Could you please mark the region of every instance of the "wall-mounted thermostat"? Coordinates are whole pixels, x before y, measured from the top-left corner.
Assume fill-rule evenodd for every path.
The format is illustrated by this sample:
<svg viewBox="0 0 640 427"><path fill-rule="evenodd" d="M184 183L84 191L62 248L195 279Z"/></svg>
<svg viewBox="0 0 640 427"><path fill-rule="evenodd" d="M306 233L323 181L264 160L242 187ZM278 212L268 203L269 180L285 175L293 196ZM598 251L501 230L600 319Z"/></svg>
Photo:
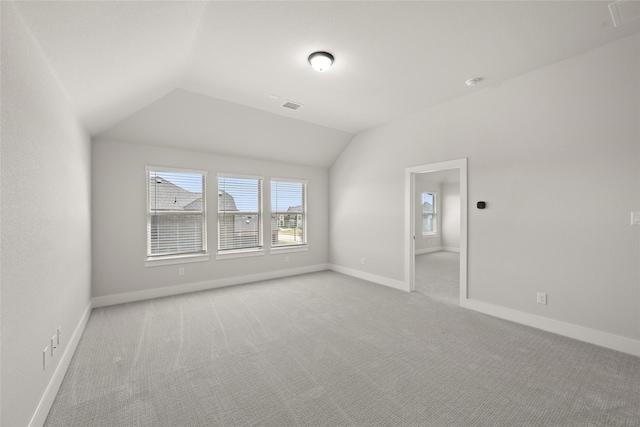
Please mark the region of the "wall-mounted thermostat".
<svg viewBox="0 0 640 427"><path fill-rule="evenodd" d="M482 201L478 201L480 202L477 202L477 208L480 209L485 209L486 207L486 202Z"/></svg>

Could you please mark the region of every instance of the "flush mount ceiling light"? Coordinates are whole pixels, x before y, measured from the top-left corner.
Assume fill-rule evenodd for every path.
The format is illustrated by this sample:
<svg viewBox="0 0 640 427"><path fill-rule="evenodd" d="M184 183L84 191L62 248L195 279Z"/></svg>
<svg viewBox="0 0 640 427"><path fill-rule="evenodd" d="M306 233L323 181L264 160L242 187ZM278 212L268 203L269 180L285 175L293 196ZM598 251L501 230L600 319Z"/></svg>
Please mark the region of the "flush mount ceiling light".
<svg viewBox="0 0 640 427"><path fill-rule="evenodd" d="M471 87L476 85L483 79L479 78L472 78L474 79L469 79L466 81L465 82L466 85Z"/></svg>
<svg viewBox="0 0 640 427"><path fill-rule="evenodd" d="M319 72L323 72L329 69L333 62L335 58L330 53L326 52L313 52L308 58L308 60L313 69Z"/></svg>

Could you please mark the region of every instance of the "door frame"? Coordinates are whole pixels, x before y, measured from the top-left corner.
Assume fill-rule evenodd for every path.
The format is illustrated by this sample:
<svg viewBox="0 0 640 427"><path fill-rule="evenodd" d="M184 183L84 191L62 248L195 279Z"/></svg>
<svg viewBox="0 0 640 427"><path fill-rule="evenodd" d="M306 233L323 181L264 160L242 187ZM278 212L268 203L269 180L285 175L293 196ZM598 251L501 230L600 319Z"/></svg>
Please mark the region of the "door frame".
<svg viewBox="0 0 640 427"><path fill-rule="evenodd" d="M468 216L467 177L467 158L452 160L409 167L405 168L405 288L410 291L415 291L415 241L416 237L415 222L416 199L415 194L415 178L417 174L454 169L459 169L460 179L460 280L459 305L463 306L468 297L467 292L467 220Z"/></svg>

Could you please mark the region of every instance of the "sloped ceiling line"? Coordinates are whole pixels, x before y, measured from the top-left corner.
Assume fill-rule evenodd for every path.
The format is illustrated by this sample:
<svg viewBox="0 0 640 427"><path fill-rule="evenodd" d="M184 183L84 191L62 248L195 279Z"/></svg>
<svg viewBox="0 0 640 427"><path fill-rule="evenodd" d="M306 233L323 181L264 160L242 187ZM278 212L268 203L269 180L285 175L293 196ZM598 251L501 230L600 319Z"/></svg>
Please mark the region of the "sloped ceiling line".
<svg viewBox="0 0 640 427"><path fill-rule="evenodd" d="M514 77L639 32L640 20L614 28L607 1L570 2L560 1L498 1L338 2L138 1L20 1L14 3L88 132L95 137L120 139L259 158L273 159L273 152L287 153L284 161L329 167L354 135L406 115L491 86ZM311 70L306 58L315 50L328 50L337 58L332 68L323 74ZM293 112L279 107L283 100L293 100L306 106ZM479 76L484 80L471 89L463 81ZM246 149L239 153L230 147L230 142ZM194 124L193 117L199 117L205 124ZM269 94L279 95L282 99L270 99ZM203 116L204 110L218 117Z"/></svg>

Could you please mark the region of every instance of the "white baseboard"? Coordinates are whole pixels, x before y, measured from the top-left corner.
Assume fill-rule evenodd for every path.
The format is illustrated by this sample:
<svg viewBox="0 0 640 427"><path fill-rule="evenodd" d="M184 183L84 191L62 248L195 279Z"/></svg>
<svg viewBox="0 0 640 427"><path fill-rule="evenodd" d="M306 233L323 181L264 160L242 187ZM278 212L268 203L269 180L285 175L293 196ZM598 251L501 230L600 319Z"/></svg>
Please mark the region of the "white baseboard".
<svg viewBox="0 0 640 427"><path fill-rule="evenodd" d="M468 299L462 301L462 307L503 319L508 320L585 342L597 345L636 356L640 356L640 341L601 331L573 324L515 310L475 300Z"/></svg>
<svg viewBox="0 0 640 427"><path fill-rule="evenodd" d="M404 291L408 291L405 281L401 281L357 270L336 265L331 264L329 267L330 270L372 282Z"/></svg>
<svg viewBox="0 0 640 427"><path fill-rule="evenodd" d="M432 247L426 248L416 249L415 254L418 255L429 253L438 252L443 250L443 248L439 246L437 247Z"/></svg>
<svg viewBox="0 0 640 427"><path fill-rule="evenodd" d="M310 266L283 270L279 270L249 275L232 277L207 281L157 288L147 290L95 297L92 300L93 308L137 301L169 296L192 292L200 291L235 285L255 282L326 270L329 268L327 264L319 264Z"/></svg>
<svg viewBox="0 0 640 427"><path fill-rule="evenodd" d="M457 247L445 247L439 246L437 247L433 247L418 249L416 249L415 254L418 255L429 253L444 251L451 252L455 252L459 253L461 248Z"/></svg>
<svg viewBox="0 0 640 427"><path fill-rule="evenodd" d="M56 369L43 395L29 424L29 427L38 427L43 426L61 385L77 346L90 316L92 308L90 301L72 335Z"/></svg>

